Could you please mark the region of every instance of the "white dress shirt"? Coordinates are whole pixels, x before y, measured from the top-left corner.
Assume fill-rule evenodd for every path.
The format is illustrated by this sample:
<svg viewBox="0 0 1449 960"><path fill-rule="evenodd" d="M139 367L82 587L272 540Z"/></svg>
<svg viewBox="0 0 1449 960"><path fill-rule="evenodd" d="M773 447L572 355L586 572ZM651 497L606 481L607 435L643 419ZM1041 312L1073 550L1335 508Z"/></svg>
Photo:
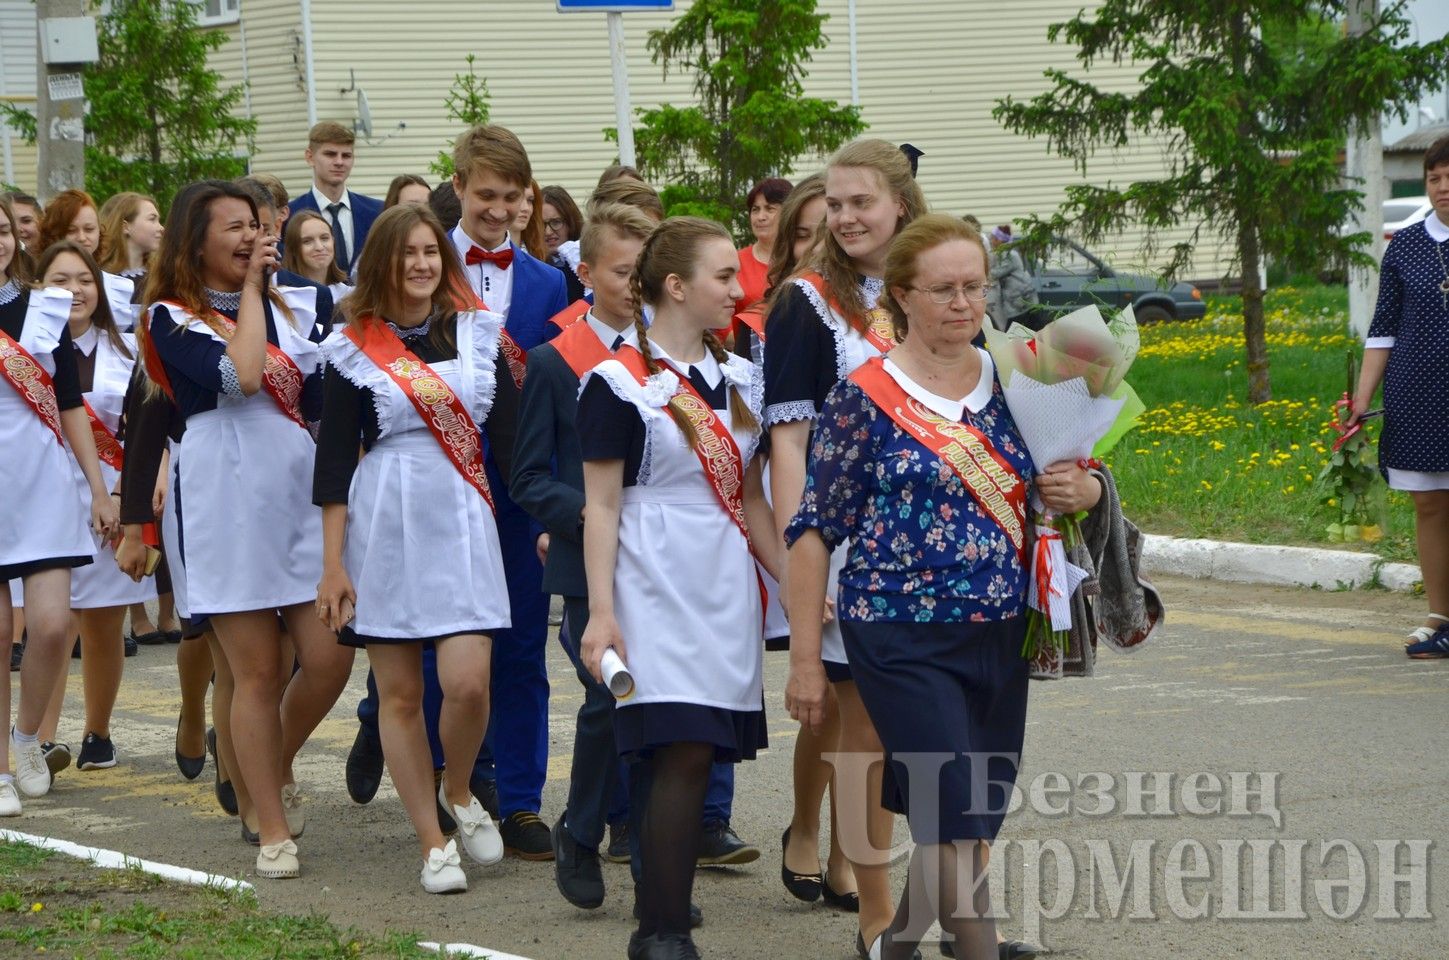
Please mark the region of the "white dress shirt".
<svg viewBox="0 0 1449 960"><path fill-rule="evenodd" d="M502 315L506 320L511 302L512 266L505 270L491 263L466 264L466 255L474 246L482 247L465 233L460 222L450 235L470 284L474 291L484 302L489 311ZM486 252L494 252L510 249L512 236L505 235L504 242Z"/></svg>
<svg viewBox="0 0 1449 960"><path fill-rule="evenodd" d="M339 227L346 246L349 265L356 262L358 252L355 243L355 233L353 215L350 205L350 194L345 188L338 202L341 206L336 214ZM331 215L327 208L333 203L314 185L312 193L319 210L326 222L331 226Z"/></svg>
<svg viewBox="0 0 1449 960"><path fill-rule="evenodd" d="M624 345L638 347L636 329L631 325L621 332L614 329L596 317L591 309L585 315L584 320L607 349L614 351L614 344L617 339L622 336Z"/></svg>

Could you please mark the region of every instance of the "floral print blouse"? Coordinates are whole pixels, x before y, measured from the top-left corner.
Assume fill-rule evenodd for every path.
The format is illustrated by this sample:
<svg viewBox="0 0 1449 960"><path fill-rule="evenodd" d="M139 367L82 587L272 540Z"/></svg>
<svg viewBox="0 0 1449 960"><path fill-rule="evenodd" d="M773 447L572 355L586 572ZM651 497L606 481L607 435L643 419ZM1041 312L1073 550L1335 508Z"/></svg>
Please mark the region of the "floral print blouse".
<svg viewBox="0 0 1449 960"><path fill-rule="evenodd" d="M792 544L808 529L817 529L829 550L849 540L848 556L839 580L838 617L861 621L949 622L1003 620L1022 615L1028 578L1008 535L978 504L957 473L900 427L853 380L845 379L831 389L815 426L802 505L786 531L786 544ZM1033 473L1030 457L1006 406L990 360L986 358L982 376L992 378L989 400L984 387L972 394L985 404L972 404L972 396L948 414L939 406L952 403L919 391L913 394L942 415L958 416L988 437L1000 455L1030 484ZM889 362L886 366L908 391L913 385Z"/></svg>

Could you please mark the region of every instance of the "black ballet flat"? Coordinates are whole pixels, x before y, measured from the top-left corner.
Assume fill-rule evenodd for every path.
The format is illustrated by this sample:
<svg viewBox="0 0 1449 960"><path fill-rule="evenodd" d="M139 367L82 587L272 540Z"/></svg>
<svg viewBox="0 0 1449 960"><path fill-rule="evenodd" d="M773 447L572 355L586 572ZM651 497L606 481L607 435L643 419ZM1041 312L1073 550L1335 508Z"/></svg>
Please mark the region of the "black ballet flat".
<svg viewBox="0 0 1449 960"><path fill-rule="evenodd" d="M183 777L189 781L197 779L204 770L206 759L205 753L198 757L189 757L181 753L179 749L175 749L174 753L177 766ZM178 735L179 737L180 718L178 718Z"/></svg>
<svg viewBox="0 0 1449 960"><path fill-rule="evenodd" d="M998 960L1030 960L1043 952L1043 948L1036 945L1017 940L1007 940L998 943ZM947 957L955 957L951 942L941 941L939 945L941 955Z"/></svg>
<svg viewBox="0 0 1449 960"><path fill-rule="evenodd" d="M260 846L260 842L259 833L250 830L246 825L244 820L241 820L241 831L242 839L247 843L253 846Z"/></svg>
<svg viewBox="0 0 1449 960"><path fill-rule="evenodd" d="M229 780L222 780L220 774L220 767L216 745L216 736L214 728L208 728L207 739L208 750L211 755L215 772L214 792L219 805L225 812L232 816L239 816L239 809L234 787Z"/></svg>
<svg viewBox="0 0 1449 960"><path fill-rule="evenodd" d="M824 887L823 873L809 874L798 874L788 869L783 862L790 833L788 826L782 836L782 855L781 878L782 882L791 895L804 902L813 902L821 898Z"/></svg>
<svg viewBox="0 0 1449 960"><path fill-rule="evenodd" d="M829 883L828 875L823 875L821 889L823 900L827 905L846 912L859 913L860 904L858 892L854 891L843 893L839 893L832 889Z"/></svg>

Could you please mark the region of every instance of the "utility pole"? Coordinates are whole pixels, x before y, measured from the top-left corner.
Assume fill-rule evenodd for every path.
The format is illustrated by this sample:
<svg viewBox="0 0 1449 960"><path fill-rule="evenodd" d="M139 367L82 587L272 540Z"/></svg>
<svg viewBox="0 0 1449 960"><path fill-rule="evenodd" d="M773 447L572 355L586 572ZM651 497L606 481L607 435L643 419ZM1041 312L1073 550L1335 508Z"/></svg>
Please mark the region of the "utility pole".
<svg viewBox="0 0 1449 960"><path fill-rule="evenodd" d="M1378 264L1383 255L1383 208L1385 193L1381 116L1376 113L1363 129L1350 131L1346 156L1346 175L1349 182L1361 191L1363 208L1353 219L1353 232L1369 232L1372 239L1366 251ZM1350 266L1348 289L1350 328L1359 339L1366 337L1377 297L1379 272L1377 267ZM1347 27L1352 36L1366 33L1378 14L1378 0L1353 0L1349 7Z"/></svg>
<svg viewBox="0 0 1449 960"><path fill-rule="evenodd" d="M95 18L85 16L85 0L36 0L37 30L37 97L38 193L43 203L63 190L84 187L85 102L81 66L98 61Z"/></svg>

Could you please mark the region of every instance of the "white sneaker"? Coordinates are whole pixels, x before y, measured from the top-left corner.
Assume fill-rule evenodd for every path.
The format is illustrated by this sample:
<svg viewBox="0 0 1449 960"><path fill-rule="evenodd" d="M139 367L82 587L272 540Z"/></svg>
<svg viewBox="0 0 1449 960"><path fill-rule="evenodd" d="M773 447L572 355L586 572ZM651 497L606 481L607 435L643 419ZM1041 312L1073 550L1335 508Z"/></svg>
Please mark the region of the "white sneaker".
<svg viewBox="0 0 1449 960"><path fill-rule="evenodd" d="M468 807L448 803L443 785L439 785L439 801L453 816L458 826L459 834L465 849L473 860L482 865L489 866L500 862L504 855L504 846L499 832L488 814L475 797L470 796Z"/></svg>
<svg viewBox="0 0 1449 960"><path fill-rule="evenodd" d="M0 781L0 817L13 817L20 816L22 812L21 800L12 780L8 777Z"/></svg>
<svg viewBox="0 0 1449 960"><path fill-rule="evenodd" d="M300 866L297 854L298 847L290 838L278 844L262 845L257 857L256 872L258 877L269 879L280 879L295 878L300 875Z"/></svg>
<svg viewBox="0 0 1449 960"><path fill-rule="evenodd" d="M425 891L432 894L441 894L467 891L467 879L461 867L456 842L450 839L443 848L430 850L422 868L420 879Z"/></svg>
<svg viewBox="0 0 1449 960"><path fill-rule="evenodd" d="M295 783L283 784L281 791L281 799L290 834L295 839L301 836L305 828L305 813L302 807L302 797L300 789Z"/></svg>
<svg viewBox="0 0 1449 960"><path fill-rule="evenodd" d="M11 751L15 766L15 781L20 793L27 797L36 798L45 796L51 788L52 778L45 760L44 754L38 740L23 745L16 740L12 730L11 741Z"/></svg>

